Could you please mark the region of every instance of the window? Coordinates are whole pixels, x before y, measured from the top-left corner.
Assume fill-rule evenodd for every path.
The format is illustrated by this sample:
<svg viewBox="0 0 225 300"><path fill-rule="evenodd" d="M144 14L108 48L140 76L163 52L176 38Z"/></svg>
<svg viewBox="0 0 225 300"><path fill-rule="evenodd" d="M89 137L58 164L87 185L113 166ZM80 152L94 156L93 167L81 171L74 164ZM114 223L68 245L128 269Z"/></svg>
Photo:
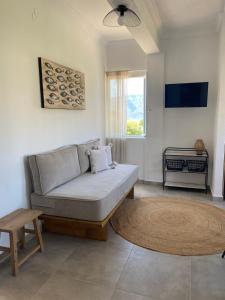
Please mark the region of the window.
<svg viewBox="0 0 225 300"><path fill-rule="evenodd" d="M113 71L106 73L106 97L105 101L106 117L106 134L107 138L115 138L138 137L144 137L146 133L146 104L145 97L146 77L146 73L143 71Z"/></svg>
<svg viewBox="0 0 225 300"><path fill-rule="evenodd" d="M144 72L135 72L131 71L133 72L128 72L127 85L127 99L126 104L127 102L126 125L126 137L141 137L145 136L146 132L146 127L145 123L146 123L145 113L146 109L145 92L145 86L146 76Z"/></svg>

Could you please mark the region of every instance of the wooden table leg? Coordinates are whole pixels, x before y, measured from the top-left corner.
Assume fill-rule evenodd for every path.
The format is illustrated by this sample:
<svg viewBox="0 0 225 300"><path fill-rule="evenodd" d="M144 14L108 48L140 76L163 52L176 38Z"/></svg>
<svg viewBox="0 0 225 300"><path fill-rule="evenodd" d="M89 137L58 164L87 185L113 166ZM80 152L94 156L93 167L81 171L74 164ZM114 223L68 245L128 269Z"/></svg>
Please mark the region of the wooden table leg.
<svg viewBox="0 0 225 300"><path fill-rule="evenodd" d="M20 247L22 249L24 249L25 245L25 227L22 227L21 230Z"/></svg>
<svg viewBox="0 0 225 300"><path fill-rule="evenodd" d="M15 277L17 275L18 269L18 261L17 244L17 233L16 231L12 231L11 233L10 231L10 249L11 263L12 273Z"/></svg>
<svg viewBox="0 0 225 300"><path fill-rule="evenodd" d="M36 238L40 246L40 250L42 253L44 249L43 242L41 232L38 224L38 220L37 218L33 220L34 229L36 237Z"/></svg>

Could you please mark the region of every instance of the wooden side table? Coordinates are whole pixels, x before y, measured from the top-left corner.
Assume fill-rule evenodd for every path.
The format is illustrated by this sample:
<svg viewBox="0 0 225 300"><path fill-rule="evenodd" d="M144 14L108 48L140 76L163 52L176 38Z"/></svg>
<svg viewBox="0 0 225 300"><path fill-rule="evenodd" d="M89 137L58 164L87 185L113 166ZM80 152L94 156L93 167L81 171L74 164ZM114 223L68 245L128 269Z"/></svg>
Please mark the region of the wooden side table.
<svg viewBox="0 0 225 300"><path fill-rule="evenodd" d="M6 247L0 246L0 251L3 251L9 254L11 258L11 262L12 274L16 276L19 268L28 258L38 251L43 251L43 243L41 233L38 224L38 217L43 213L39 210L23 209L19 209L11 213L0 219L0 232L5 232L9 233L10 241L10 247ZM17 249L19 241L21 246L23 248L25 244L25 233L31 233L36 235L37 244L32 248L28 254L19 261L18 258L18 251ZM24 225L29 223L33 223L34 229L26 229ZM17 232L21 229L22 231L22 237L18 242L17 236Z"/></svg>

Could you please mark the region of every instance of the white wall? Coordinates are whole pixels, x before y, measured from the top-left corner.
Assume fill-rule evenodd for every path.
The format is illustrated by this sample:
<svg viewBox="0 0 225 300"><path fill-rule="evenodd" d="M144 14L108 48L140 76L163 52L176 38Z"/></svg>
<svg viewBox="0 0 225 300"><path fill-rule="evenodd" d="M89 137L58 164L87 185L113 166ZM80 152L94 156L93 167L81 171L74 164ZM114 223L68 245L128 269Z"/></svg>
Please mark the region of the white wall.
<svg viewBox="0 0 225 300"><path fill-rule="evenodd" d="M1 201L0 212L0 217L19 207L25 207L29 204L26 192L24 157L29 154L52 149L63 145L80 142L97 137L104 138L104 50L97 38L90 28L83 27L81 18L66 5L65 1L59 0L23 0L19 1L9 0L0 2L0 37L1 41L0 54L0 142L0 197ZM42 109L40 105L40 97L37 56L47 58L85 73L86 83L86 93L87 109L83 111L58 110ZM36 18L31 18L34 8L38 14Z"/></svg>
<svg viewBox="0 0 225 300"><path fill-rule="evenodd" d="M205 108L168 108L164 110L164 138L165 136L164 145L167 146L171 146L175 145L183 147L193 147L196 139L201 137L204 141L205 145L209 152L210 160L210 183L211 181L211 174L213 155L214 127L215 113L217 98L217 72L218 66L217 62L218 56L218 36L216 35L209 35L178 38L171 38L163 41L165 56L165 83L200 82L209 82L208 99L208 106Z"/></svg>
<svg viewBox="0 0 225 300"><path fill-rule="evenodd" d="M128 40L124 41L120 41L112 42L107 45L107 57L106 70L147 70L147 93L146 97L147 107L147 137L144 139L137 139L129 138L127 141L127 163L133 163L139 165L139 175L140 179L152 181L161 181L161 155L163 147L163 109L164 89L163 91L164 83L164 54L159 54L145 55L144 53L135 41L136 40Z"/></svg>
<svg viewBox="0 0 225 300"><path fill-rule="evenodd" d="M220 33L219 54L219 84L218 101L216 114L215 129L215 143L214 160L213 173L212 192L214 197L222 197L223 191L223 179L224 157L225 133L225 16L223 16L223 20Z"/></svg>
<svg viewBox="0 0 225 300"><path fill-rule="evenodd" d="M107 44L106 61L106 70L112 71L117 70L142 70L146 69L147 65L147 56L135 41L134 39L130 39L128 40L112 41Z"/></svg>
<svg viewBox="0 0 225 300"><path fill-rule="evenodd" d="M149 181L162 181L161 161L163 148L167 146L179 146L192 147L197 138L203 138L210 153L211 161L213 153L213 138L214 118L217 94L217 53L218 39L217 35L206 35L199 37L188 37L168 39L162 41L162 53L146 56L138 46L134 40L115 42L111 42L107 48L107 70L135 69L146 69L148 77L147 86L147 114L148 122L146 139L128 139L128 147L127 160L131 163L137 163L140 167L140 178ZM209 96L207 108L190 108L164 109L164 83L185 82L196 82L199 81L209 81Z"/></svg>

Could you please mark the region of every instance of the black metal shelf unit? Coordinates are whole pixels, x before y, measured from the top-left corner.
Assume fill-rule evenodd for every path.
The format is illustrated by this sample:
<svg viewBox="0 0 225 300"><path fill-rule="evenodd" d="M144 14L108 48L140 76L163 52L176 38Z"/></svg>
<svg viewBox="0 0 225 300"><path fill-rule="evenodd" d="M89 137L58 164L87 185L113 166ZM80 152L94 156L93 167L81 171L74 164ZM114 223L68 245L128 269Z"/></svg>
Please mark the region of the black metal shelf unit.
<svg viewBox="0 0 225 300"><path fill-rule="evenodd" d="M208 187L208 164L209 158L208 151L204 150L202 154L198 155L195 148L188 148L172 147L168 147L164 150L162 162L163 166L163 188L166 186L182 187L189 188L204 189L207 193ZM184 183L167 181L167 172L177 172L185 174L185 173L194 174L194 173L198 174L202 174L204 177L204 185L192 183ZM174 169L168 168L168 164L174 161ZM181 167L176 165L179 165L179 161L181 162L185 161ZM196 170L193 169L193 163L196 162ZM189 168L190 161L192 164L192 169ZM198 168L198 164L203 166L203 168Z"/></svg>

